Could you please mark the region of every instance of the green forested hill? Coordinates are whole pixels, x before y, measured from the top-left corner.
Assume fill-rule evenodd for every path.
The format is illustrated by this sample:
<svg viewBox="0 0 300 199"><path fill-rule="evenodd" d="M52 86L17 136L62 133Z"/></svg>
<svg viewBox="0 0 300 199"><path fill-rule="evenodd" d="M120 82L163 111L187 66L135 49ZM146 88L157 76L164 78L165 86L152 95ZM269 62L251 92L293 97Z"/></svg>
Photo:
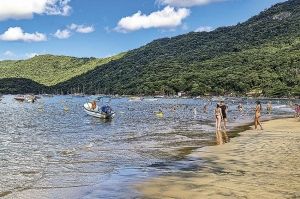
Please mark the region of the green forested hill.
<svg viewBox="0 0 300 199"><path fill-rule="evenodd" d="M125 54L121 54L116 56L102 59L90 58L80 58L65 56L44 55L36 56L30 59L25 60L13 61L0 61L0 78L26 78L47 86L52 86L64 81L68 80L73 77L80 75L89 71L95 69L95 67L100 66L114 60L121 58Z"/></svg>
<svg viewBox="0 0 300 199"><path fill-rule="evenodd" d="M160 93L173 94L179 91L186 91L193 95L199 95L207 93L220 94L232 93L243 94L253 90L262 90L264 95L271 96L284 96L291 95L300 96L300 0L292 0L276 5L243 23L239 23L235 26L219 28L211 32L193 32L175 37L156 40L140 48L128 52L117 59L102 64L96 63L86 70L79 69L76 75L65 77L61 82L59 78L53 80L49 77L32 78L32 74L17 77L24 77L46 85L51 85L52 90L61 90L66 93L79 87L84 87L86 92L91 93L146 94ZM68 65L66 72L79 65L76 61ZM15 67L16 63L3 64L7 67ZM49 65L56 66L53 62L49 60ZM5 77L11 77L9 72ZM91 60L87 60L89 66ZM0 68L4 65L0 63ZM48 81L40 81L43 79Z"/></svg>

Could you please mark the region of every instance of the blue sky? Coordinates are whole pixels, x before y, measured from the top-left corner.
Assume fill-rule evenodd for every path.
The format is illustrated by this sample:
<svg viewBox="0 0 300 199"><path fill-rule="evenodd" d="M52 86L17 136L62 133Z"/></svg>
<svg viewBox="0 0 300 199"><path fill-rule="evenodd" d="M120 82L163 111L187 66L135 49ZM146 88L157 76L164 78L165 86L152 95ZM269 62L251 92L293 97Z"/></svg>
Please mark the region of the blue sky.
<svg viewBox="0 0 300 199"><path fill-rule="evenodd" d="M0 60L11 59L25 59L38 54L47 54L64 55L80 57L106 57L139 47L155 39L174 36L194 31L210 31L218 27L232 25L242 22L274 4L285 0L25 0L0 0Z"/></svg>

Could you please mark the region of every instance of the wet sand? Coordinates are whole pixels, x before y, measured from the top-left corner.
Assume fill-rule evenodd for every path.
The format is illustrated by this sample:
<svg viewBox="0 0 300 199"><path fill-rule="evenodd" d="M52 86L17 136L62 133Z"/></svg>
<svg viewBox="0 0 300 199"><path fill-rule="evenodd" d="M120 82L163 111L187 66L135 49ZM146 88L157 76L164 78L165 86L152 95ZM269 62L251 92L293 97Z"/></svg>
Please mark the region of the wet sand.
<svg viewBox="0 0 300 199"><path fill-rule="evenodd" d="M199 166L196 171L182 171L159 177L135 186L135 188L143 194L141 198L190 198L272 198L300 198L300 119L289 118L291 119L281 119L269 121L263 123L264 130L248 130L240 134L241 136L232 139L230 143L223 144L216 146L211 146L202 148L191 154L191 158L198 158L197 164Z"/></svg>

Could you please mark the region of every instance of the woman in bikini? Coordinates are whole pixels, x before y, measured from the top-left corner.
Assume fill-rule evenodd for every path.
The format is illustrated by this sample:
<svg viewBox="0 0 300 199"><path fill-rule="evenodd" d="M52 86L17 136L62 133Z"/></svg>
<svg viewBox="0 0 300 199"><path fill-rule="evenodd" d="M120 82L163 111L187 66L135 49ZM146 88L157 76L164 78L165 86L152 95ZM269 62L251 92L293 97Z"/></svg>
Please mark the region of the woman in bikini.
<svg viewBox="0 0 300 199"><path fill-rule="evenodd" d="M222 111L219 104L217 104L217 106L215 110L216 125L216 130L221 130L221 125L222 115Z"/></svg>
<svg viewBox="0 0 300 199"><path fill-rule="evenodd" d="M263 130L260 120L262 107L260 101L258 101L256 102L255 115L255 122L254 120L255 125L255 129L257 129L258 124L259 125L261 129L262 130Z"/></svg>

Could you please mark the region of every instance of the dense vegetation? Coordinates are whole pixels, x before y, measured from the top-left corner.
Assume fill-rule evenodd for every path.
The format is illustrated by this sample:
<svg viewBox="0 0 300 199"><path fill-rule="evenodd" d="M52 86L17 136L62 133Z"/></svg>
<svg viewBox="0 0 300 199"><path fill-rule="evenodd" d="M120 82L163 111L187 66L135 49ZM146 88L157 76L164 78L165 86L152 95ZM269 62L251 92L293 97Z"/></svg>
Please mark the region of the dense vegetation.
<svg viewBox="0 0 300 199"><path fill-rule="evenodd" d="M37 93L41 90L45 90L45 92L48 88L45 86L37 83L31 80L23 78L2 78L4 79L0 79L0 93L18 94L21 93Z"/></svg>
<svg viewBox="0 0 300 199"><path fill-rule="evenodd" d="M68 80L71 78L87 72L94 69L98 66L100 66L114 60L121 58L125 53L115 56L111 57L102 59L90 58L79 58L64 56L44 55L36 56L32 58L27 60L11 61L4 61L0 62L0 78L25 78L30 79L44 85L48 86L52 86L64 81Z"/></svg>
<svg viewBox="0 0 300 199"><path fill-rule="evenodd" d="M300 0L292 0L278 4L243 23L238 24L235 26L219 28L211 32L193 32L175 37L156 40L140 48L128 52L112 60L100 61L96 59L86 59L70 58L67 62L65 57L53 57L49 62L44 62L43 57L39 57L24 61L23 69L19 68L21 71L28 67L32 69L21 75L15 76L13 71L7 73L3 76L1 67L14 68L18 62L0 62L0 77L24 77L49 86L48 88L54 92L61 92L68 93L81 90L88 93L131 94L174 94L179 91L185 91L193 95L216 94L244 94L252 91L261 91L264 96L300 96ZM40 63L45 63L53 68L59 66L55 74L51 69L49 76L47 67L36 76L34 71L40 68ZM43 59L34 65L26 62L32 63L34 59ZM63 58L65 61L59 62ZM57 77L58 73L62 76Z"/></svg>

